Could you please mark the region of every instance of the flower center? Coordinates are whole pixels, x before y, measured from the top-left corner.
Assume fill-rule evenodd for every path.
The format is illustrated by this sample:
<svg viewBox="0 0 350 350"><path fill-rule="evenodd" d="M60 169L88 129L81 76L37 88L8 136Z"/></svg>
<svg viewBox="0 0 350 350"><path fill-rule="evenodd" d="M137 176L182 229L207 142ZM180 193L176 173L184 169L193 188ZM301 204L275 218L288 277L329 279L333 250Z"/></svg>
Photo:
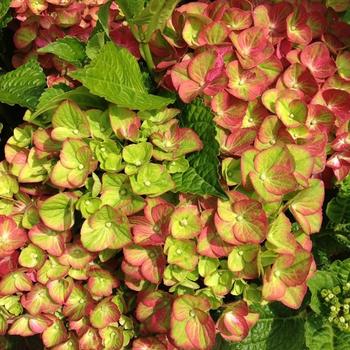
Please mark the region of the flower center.
<svg viewBox="0 0 350 350"><path fill-rule="evenodd" d="M187 219L183 218L185 219L181 219L179 223L179 224L181 227L185 227L189 224L188 223Z"/></svg>

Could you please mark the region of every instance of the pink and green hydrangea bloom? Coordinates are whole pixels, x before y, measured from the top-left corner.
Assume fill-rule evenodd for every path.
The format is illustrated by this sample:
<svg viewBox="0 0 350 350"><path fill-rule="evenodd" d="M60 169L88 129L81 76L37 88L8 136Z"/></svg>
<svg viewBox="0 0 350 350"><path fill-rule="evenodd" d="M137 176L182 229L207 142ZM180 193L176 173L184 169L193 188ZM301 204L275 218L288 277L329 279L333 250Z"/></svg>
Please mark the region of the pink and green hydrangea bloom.
<svg viewBox="0 0 350 350"><path fill-rule="evenodd" d="M343 24L322 4L292 4L288 2L249 4L217 0L213 2L193 2L177 7L161 29L156 31L148 44L156 67L154 74L159 85L175 92L187 105L198 98L211 112L215 137L210 145L219 161L217 190L221 187L220 196L178 193L179 179L190 175L193 187L202 178L201 191L208 187L206 170L196 173L196 156L209 154L200 118L191 128L187 127L180 109L171 106L153 110L136 110L111 103L102 110L67 99L45 114L46 120L39 128L34 119L15 128L5 147L5 159L0 166L0 334L27 336L39 335L46 347L56 350L103 349L212 350L217 332L227 341L241 342L258 321L259 315L251 310L252 303L280 302L292 309L300 308L307 290L307 283L316 270L310 235L320 232L327 173L331 170L339 181L350 173L349 145L350 93L349 39L334 27ZM19 65L40 47L69 33L85 42L99 20L97 10L105 1L16 1L11 4L21 22L15 34L14 42L18 51L14 59ZM109 36L140 58L139 44L132 34L137 29L123 22L129 15L114 4L110 7ZM41 52L39 58L44 68L59 70L58 81L75 84L66 74L78 67ZM329 0L329 6L337 12L345 9ZM217 310L220 314L215 324L211 310ZM335 25L330 25L328 17L334 17Z"/></svg>

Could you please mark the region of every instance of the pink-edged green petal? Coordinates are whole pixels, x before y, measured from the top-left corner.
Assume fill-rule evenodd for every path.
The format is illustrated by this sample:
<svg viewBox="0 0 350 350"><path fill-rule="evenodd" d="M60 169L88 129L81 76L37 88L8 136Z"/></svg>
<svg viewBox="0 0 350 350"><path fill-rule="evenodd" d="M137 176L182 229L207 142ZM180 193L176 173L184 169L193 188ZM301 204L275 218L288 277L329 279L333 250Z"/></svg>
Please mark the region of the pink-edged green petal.
<svg viewBox="0 0 350 350"><path fill-rule="evenodd" d="M189 311L196 309L206 312L210 309L210 304L209 300L205 297L195 296L189 295L185 295L177 298L174 302L172 308L172 316L178 321L182 321L186 320L191 317L192 313Z"/></svg>
<svg viewBox="0 0 350 350"><path fill-rule="evenodd" d="M210 349L215 343L215 324L211 317L203 312L197 311L196 313L196 317L193 317L188 320L185 328L186 334L189 339L193 345L194 348L201 350Z"/></svg>
<svg viewBox="0 0 350 350"><path fill-rule="evenodd" d="M72 268L77 269L82 269L87 266L90 262L94 260L95 256L89 252L82 246L80 242L79 243L75 242L76 243L68 244L65 251L62 255L62 256L58 258L59 262L65 265L70 265Z"/></svg>
<svg viewBox="0 0 350 350"><path fill-rule="evenodd" d="M295 256L286 255L282 255L278 257L272 269L275 276L277 276L285 285L289 287L298 285L303 283L306 279L309 273L310 268L312 261L312 255L308 252L300 248L296 250Z"/></svg>
<svg viewBox="0 0 350 350"><path fill-rule="evenodd" d="M332 129L334 124L335 118L334 114L325 106L317 104L309 104L308 107L308 116L306 121L306 125L309 129L313 130L317 130L317 128L328 131Z"/></svg>
<svg viewBox="0 0 350 350"><path fill-rule="evenodd" d="M164 334L168 332L170 328L170 321L171 305L172 299L170 295L164 292L160 291L153 291L155 292L145 293L145 295L141 297L139 302L137 306L136 313L137 320L151 333L156 332L154 333Z"/></svg>
<svg viewBox="0 0 350 350"><path fill-rule="evenodd" d="M63 321L58 319L55 319L51 325L43 332L42 337L43 344L47 347L52 347L62 343L67 339L68 335L68 333Z"/></svg>
<svg viewBox="0 0 350 350"><path fill-rule="evenodd" d="M327 89L321 93L326 105L333 113L341 123L345 122L348 118L350 107L350 94L346 91L335 89Z"/></svg>
<svg viewBox="0 0 350 350"><path fill-rule="evenodd" d="M300 57L302 64L308 68L316 79L322 79L327 78L335 73L336 69L335 64L333 60L330 56L330 52L325 44L321 42L314 42L303 49L301 53Z"/></svg>
<svg viewBox="0 0 350 350"><path fill-rule="evenodd" d="M30 230L28 234L31 241L36 245L42 249L46 251L51 255L55 256L59 256L63 253L65 246L65 242L69 239L71 235L69 231L60 232L52 230L47 227L43 224L39 223Z"/></svg>
<svg viewBox="0 0 350 350"><path fill-rule="evenodd" d="M111 126L117 138L122 140L126 139L127 140L134 141L138 138L139 134L139 129L141 125L141 120L134 111L125 108L121 108L116 106L110 106L109 110L109 114Z"/></svg>
<svg viewBox="0 0 350 350"><path fill-rule="evenodd" d="M38 315L39 316L22 315L14 321L9 330L7 334L14 335L18 335L23 337L30 336L37 334L40 334L52 324L52 320L44 316Z"/></svg>
<svg viewBox="0 0 350 350"><path fill-rule="evenodd" d="M45 225L49 228L53 230L60 231L64 231L72 227L74 223L74 215L73 217L74 210L73 206L74 200L69 194L65 193L59 193L55 195L50 197L41 203L39 207L39 214L41 219Z"/></svg>
<svg viewBox="0 0 350 350"><path fill-rule="evenodd" d="M230 35L232 41L238 52L240 61L243 67L247 69L251 68L261 63L270 57L273 53L273 47L271 43L267 40L267 31L261 28L257 27L251 27L244 30L238 34L238 35L232 32Z"/></svg>
<svg viewBox="0 0 350 350"><path fill-rule="evenodd" d="M170 245L167 254L167 259L169 264L174 264L186 270L193 271L197 265L198 261L198 257L196 251L196 245L194 241L190 240L175 240L168 237L167 240L166 245Z"/></svg>
<svg viewBox="0 0 350 350"><path fill-rule="evenodd" d="M10 273L3 277L0 282L0 295L9 295L14 294L18 292L27 292L31 290L32 286L32 282L22 269Z"/></svg>
<svg viewBox="0 0 350 350"><path fill-rule="evenodd" d="M317 179L311 179L309 187L298 192L296 196L294 196L291 202L290 208L292 212L298 211L300 213L306 215L310 215L315 213L321 209L323 204L324 196L324 185L322 181Z"/></svg>
<svg viewBox="0 0 350 350"><path fill-rule="evenodd" d="M36 284L29 293L21 297L21 302L23 306L30 314L34 316L38 315L42 313L53 313L59 309L59 305L54 303L54 302L50 297L47 288L39 284Z"/></svg>
<svg viewBox="0 0 350 350"><path fill-rule="evenodd" d="M233 210L236 215L235 220L235 224L233 230L236 239L243 243L259 243L263 241L265 237L267 230L267 218L265 212L264 212L260 203L255 201L249 200L242 200L234 203Z"/></svg>
<svg viewBox="0 0 350 350"><path fill-rule="evenodd" d="M294 309L299 309L303 301L307 291L307 287L305 283L302 284L294 287L289 287L287 288L285 294L278 300L288 307Z"/></svg>
<svg viewBox="0 0 350 350"><path fill-rule="evenodd" d="M116 350L120 350L123 348L124 340L123 329L119 327L112 326L108 326L108 327L101 329L98 330L100 337L101 337L103 346L107 349Z"/></svg>
<svg viewBox="0 0 350 350"><path fill-rule="evenodd" d="M111 296L113 288L118 288L119 284L118 280L108 271L97 268L95 269L90 269L89 273L89 277L87 287L90 293L94 296L98 297L107 296Z"/></svg>
<svg viewBox="0 0 350 350"><path fill-rule="evenodd" d="M274 274L271 268L268 268L268 269L265 273L263 281L262 294L262 295L265 300L272 301L279 300L285 293L287 288L285 284Z"/></svg>
<svg viewBox="0 0 350 350"><path fill-rule="evenodd" d="M56 258L49 256L49 257L44 264L37 272L37 279L40 283L45 284L50 280L60 279L64 277L68 272L70 267L60 264Z"/></svg>
<svg viewBox="0 0 350 350"><path fill-rule="evenodd" d="M312 39L312 32L310 27L306 24L307 18L307 14L305 9L302 5L296 9L286 18L287 28L287 35L289 40L293 43L304 45L306 45L310 43Z"/></svg>
<svg viewBox="0 0 350 350"><path fill-rule="evenodd" d="M52 348L52 350L77 350L81 349L79 347L78 340L75 336L71 335L70 335L68 339L64 342Z"/></svg>
<svg viewBox="0 0 350 350"><path fill-rule="evenodd" d="M0 257L11 255L13 252L15 250L22 247L26 242L28 238L25 230L19 227L14 220L10 217L0 215Z"/></svg>
<svg viewBox="0 0 350 350"><path fill-rule="evenodd" d="M19 264L24 267L31 268L38 268L44 263L45 259L45 252L40 248L39 247L32 244L29 244L28 246L21 251L19 258Z"/></svg>
<svg viewBox="0 0 350 350"><path fill-rule="evenodd" d="M295 145L291 144L287 146L288 150L293 157L295 164L295 168L294 175L298 183L304 186L308 186L308 181L312 174L314 166L314 160L309 151L304 147L300 145Z"/></svg>
<svg viewBox="0 0 350 350"><path fill-rule="evenodd" d="M189 239L198 236L200 232L202 227L200 218L198 210L196 206L190 205L176 208L171 216L170 223L170 231L174 238L179 239Z"/></svg>
<svg viewBox="0 0 350 350"><path fill-rule="evenodd" d="M246 186L247 184L249 173L255 169L254 166L254 160L256 156L258 153L258 151L254 149L249 149L242 154L241 159L241 170L242 182L243 186Z"/></svg>
<svg viewBox="0 0 350 350"><path fill-rule="evenodd" d="M349 64L350 58L350 53L349 51L345 51L337 55L336 61L336 65L338 70L338 75L339 73L340 77L346 80L350 80L350 62Z"/></svg>
<svg viewBox="0 0 350 350"><path fill-rule="evenodd" d="M232 61L227 65L226 72L229 79L229 92L234 96L240 99L247 101L251 101L260 96L266 88L266 84L267 78L264 72L258 68L254 68L247 70L243 70L240 66L238 61Z"/></svg>
<svg viewBox="0 0 350 350"><path fill-rule="evenodd" d="M63 315L69 318L74 321L78 320L91 311L93 304L90 296L81 286L75 285L73 289L65 303L63 310Z"/></svg>
<svg viewBox="0 0 350 350"><path fill-rule="evenodd" d="M291 232L291 224L289 219L282 213L270 224L269 229L267 236L267 241L273 246L273 250L280 254L294 254L297 248L297 244L295 238Z"/></svg>
<svg viewBox="0 0 350 350"><path fill-rule="evenodd" d="M126 217L118 214L116 210L109 206L104 206L85 221L81 230L81 240L84 247L88 250L94 252L101 251L108 248L113 249L119 249L131 242L131 237L129 225Z"/></svg>
<svg viewBox="0 0 350 350"><path fill-rule="evenodd" d="M120 312L117 306L111 301L107 299L104 299L94 307L90 314L90 321L93 327L100 329L103 328L107 327L110 323L115 323L119 320L120 316Z"/></svg>
<svg viewBox="0 0 350 350"><path fill-rule="evenodd" d="M268 84L270 84L274 82L279 76L283 70L283 66L279 59L274 55L272 55L272 56L262 62L258 65L258 67L266 76L268 80Z"/></svg>
<svg viewBox="0 0 350 350"><path fill-rule="evenodd" d="M186 20L184 25L182 34L183 38L185 41L189 46L194 48L198 46L198 38L201 31L202 31L206 24L210 22L209 18L199 15L195 15L197 16L189 16Z"/></svg>
<svg viewBox="0 0 350 350"><path fill-rule="evenodd" d="M90 131L88 121L84 112L80 109L78 105L71 101L68 100L61 103L55 112L52 119L53 130L51 134L52 138L58 141L62 141L69 137L76 138L82 138L90 136Z"/></svg>
<svg viewBox="0 0 350 350"><path fill-rule="evenodd" d="M93 327L88 327L86 331L84 333L79 339L79 349L100 349L102 345L102 341L100 337L99 336L97 329L91 328Z"/></svg>
<svg viewBox="0 0 350 350"><path fill-rule="evenodd" d="M295 210L294 215L304 232L310 234L319 232L321 228L323 216L322 209L320 209L320 210L310 215L304 215L296 211Z"/></svg>
<svg viewBox="0 0 350 350"><path fill-rule="evenodd" d="M58 280L54 280L47 283L47 286L48 292L52 300L58 304L63 305L68 298L73 289L74 285L74 280L70 277L66 277L66 278Z"/></svg>
<svg viewBox="0 0 350 350"><path fill-rule="evenodd" d="M252 23L252 18L251 13L250 11L246 11L236 7L231 7L233 8L228 8L223 15L222 20L231 30L243 30L248 28L251 27Z"/></svg>
<svg viewBox="0 0 350 350"><path fill-rule="evenodd" d="M309 70L309 69L299 63L294 63L286 69L283 75L283 82L288 88L292 89L296 89L302 92L310 98L312 98L316 94L318 90L318 86L317 82L314 77Z"/></svg>
<svg viewBox="0 0 350 350"><path fill-rule="evenodd" d="M200 33L199 32L198 41L199 45L219 45L223 43L226 39L229 33L229 30L226 25L222 22L217 21L213 21L204 27Z"/></svg>

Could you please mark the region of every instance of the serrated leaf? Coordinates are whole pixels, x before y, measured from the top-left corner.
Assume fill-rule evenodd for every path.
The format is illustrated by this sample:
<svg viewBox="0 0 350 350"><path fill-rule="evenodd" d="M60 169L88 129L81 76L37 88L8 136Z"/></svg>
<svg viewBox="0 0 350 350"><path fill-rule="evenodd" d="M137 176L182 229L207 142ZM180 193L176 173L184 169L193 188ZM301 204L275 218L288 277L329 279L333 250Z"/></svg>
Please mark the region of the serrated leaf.
<svg viewBox="0 0 350 350"><path fill-rule="evenodd" d="M161 109L174 101L172 99L154 95L148 93L142 79L142 75L136 58L126 49L116 46L112 43L107 43L101 50L99 54L90 64L79 70L70 73L70 76L78 80L95 95L103 97L108 101L116 104L120 107L124 107L139 110Z"/></svg>
<svg viewBox="0 0 350 350"><path fill-rule="evenodd" d="M191 105L185 105L181 119L182 126L192 128L198 135L203 143L203 149L199 152L191 154L187 159L190 165L189 169L183 173L174 174L173 178L176 184L176 191L181 192L190 193L200 195L205 195L207 194L225 199L227 198L225 193L221 187L219 181L219 174L218 170L219 164L218 153L219 155L219 146L215 138L216 132L212 114L210 110L205 106L201 100L195 100Z"/></svg>
<svg viewBox="0 0 350 350"><path fill-rule="evenodd" d="M127 19L131 19L137 15L143 10L144 6L145 0L118 0L116 1L119 7L120 8Z"/></svg>
<svg viewBox="0 0 350 350"><path fill-rule="evenodd" d="M98 13L98 21L101 26L108 37L109 37L109 11L111 4L112 1L107 1L104 5L100 6Z"/></svg>
<svg viewBox="0 0 350 350"><path fill-rule="evenodd" d="M96 58L101 49L105 44L105 34L102 32L97 32L90 38L86 46L86 54L91 60Z"/></svg>
<svg viewBox="0 0 350 350"><path fill-rule="evenodd" d="M60 102L66 100L71 100L77 103L80 107L85 108L97 108L103 110L106 108L106 104L104 100L100 98L89 93L87 89L83 87L77 87L76 89L67 91L62 88L53 88L46 89L40 97L39 102L35 111L35 112L29 115L25 116L24 120L25 120L34 124L41 125L49 122L49 120L41 121L37 118L42 114L53 110L59 106Z"/></svg>
<svg viewBox="0 0 350 350"><path fill-rule="evenodd" d="M234 343L226 342L220 337L214 350L279 350L283 349L288 350L305 350L304 327L305 320L303 313L293 313L289 314L284 311L282 313L274 311L274 303L273 306L268 306L264 308L258 306L258 309L260 316L259 320L248 336L242 342Z"/></svg>
<svg viewBox="0 0 350 350"><path fill-rule="evenodd" d="M307 284L309 288L311 293L311 297L310 306L315 313L320 314L322 307L320 298L319 293L322 289L331 289L336 286L338 282L335 274L333 274L328 271L324 271L320 270L322 271L317 271L315 275L309 280Z"/></svg>
<svg viewBox="0 0 350 350"><path fill-rule="evenodd" d="M318 316L312 313L307 319L305 326L305 332L306 344L309 350L348 350L350 342L350 333L342 332L333 328L330 323Z"/></svg>
<svg viewBox="0 0 350 350"><path fill-rule="evenodd" d="M170 18L173 11L176 6L181 0L150 0L146 7L145 7L141 13L132 19L131 24L135 24L140 28L142 27L138 34L139 38L138 39L142 42L149 42L153 33L158 29L163 30L164 27L167 20Z"/></svg>
<svg viewBox="0 0 350 350"><path fill-rule="evenodd" d="M49 53L53 54L61 59L74 65L78 67L82 67L85 59L86 59L85 46L82 42L77 39L73 37L67 36L63 38L50 43L46 46L39 49L38 50L39 53Z"/></svg>
<svg viewBox="0 0 350 350"><path fill-rule="evenodd" d="M36 60L32 59L17 69L2 75L0 75L0 102L11 105L17 104L23 107L34 109L40 96L46 87L46 78L41 67Z"/></svg>

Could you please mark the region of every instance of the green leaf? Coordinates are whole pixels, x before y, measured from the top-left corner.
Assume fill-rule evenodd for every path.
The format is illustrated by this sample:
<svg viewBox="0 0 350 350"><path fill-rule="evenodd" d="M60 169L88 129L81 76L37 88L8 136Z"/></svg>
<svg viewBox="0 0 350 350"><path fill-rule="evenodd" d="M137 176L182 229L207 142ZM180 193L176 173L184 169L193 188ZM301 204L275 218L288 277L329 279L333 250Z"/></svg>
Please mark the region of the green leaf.
<svg viewBox="0 0 350 350"><path fill-rule="evenodd" d="M9 12L11 0L2 0L2 2L0 4L0 28L3 28L11 21L12 17Z"/></svg>
<svg viewBox="0 0 350 350"><path fill-rule="evenodd" d="M242 342L234 343L226 342L220 337L214 350L300 350L305 350L304 327L305 320L303 313L293 313L283 309L276 310L276 304L271 304L263 309L261 306L255 307L260 314L260 319L247 337Z"/></svg>
<svg viewBox="0 0 350 350"><path fill-rule="evenodd" d="M23 107L34 109L40 96L46 87L46 78L41 67L36 60L32 59L17 69L5 74L0 75L0 102L11 105L17 104Z"/></svg>
<svg viewBox="0 0 350 350"><path fill-rule="evenodd" d="M219 151L219 146L215 138L216 132L211 111L205 106L202 101L198 99L188 105L184 106L182 115L180 120L183 127L188 127L194 130L203 142L203 149L199 152L191 154L187 159L190 165L189 169L183 173L177 173L172 176L176 184L176 191L181 192L190 193L200 195L210 195L219 197L225 199L227 198L225 193L221 187L219 181L219 171L218 173L219 161L218 157Z"/></svg>
<svg viewBox="0 0 350 350"><path fill-rule="evenodd" d="M11 1L12 0L2 0L2 2L0 4L0 20L4 19L3 18L7 13L8 12Z"/></svg>
<svg viewBox="0 0 350 350"><path fill-rule="evenodd" d="M96 58L99 53L101 49L105 44L105 33L103 32L97 32L90 38L86 46L86 54L91 60Z"/></svg>
<svg viewBox="0 0 350 350"><path fill-rule="evenodd" d="M127 19L128 20L139 14L144 8L144 6L145 0L118 0L116 1L119 7L120 8Z"/></svg>
<svg viewBox="0 0 350 350"><path fill-rule="evenodd" d="M309 350L348 350L350 342L350 333L342 332L332 327L331 324L321 317L314 314L311 314L307 319L305 326L305 332L306 344Z"/></svg>
<svg viewBox="0 0 350 350"><path fill-rule="evenodd" d="M148 4L141 13L140 13L130 21L130 24L136 24L140 29L138 33L139 38L138 38L141 42L146 43L151 39L152 35L155 31L159 29L162 31L167 21L171 16L176 6L181 0L150 0Z"/></svg>
<svg viewBox="0 0 350 350"><path fill-rule="evenodd" d="M116 104L120 107L124 107L139 110L161 109L174 101L172 99L149 94L144 85L140 68L136 59L128 50L114 45L113 43L108 43L101 49L100 53L90 64L79 70L70 73L70 76L78 80L95 95L103 97L108 101Z"/></svg>
<svg viewBox="0 0 350 350"><path fill-rule="evenodd" d="M348 24L350 24L350 9L349 9L344 13L343 17L343 21Z"/></svg>
<svg viewBox="0 0 350 350"><path fill-rule="evenodd" d="M334 261L330 267L330 271L334 274L336 274L339 282L343 285L344 285L348 282L350 282L350 258L343 260L338 260Z"/></svg>
<svg viewBox="0 0 350 350"><path fill-rule="evenodd" d="M319 294L322 289L331 289L338 284L338 282L335 274L333 274L327 271L317 271L313 277L307 283L312 295L311 297L310 306L315 313L320 314L322 310L322 302Z"/></svg>
<svg viewBox="0 0 350 350"><path fill-rule="evenodd" d="M100 6L98 13L98 21L101 26L108 37L109 37L109 10L111 5L111 1L109 1L104 4L105 5Z"/></svg>
<svg viewBox="0 0 350 350"><path fill-rule="evenodd" d="M331 222L338 224L339 223L345 223L350 222L350 176L347 176L340 184L340 188L338 193L335 197L331 199L327 206L326 213Z"/></svg>
<svg viewBox="0 0 350 350"><path fill-rule="evenodd" d="M39 53L50 53L55 55L61 59L74 65L78 67L82 67L84 62L86 59L85 46L82 42L77 39L73 37L66 36L66 37L57 40L38 50Z"/></svg>
<svg viewBox="0 0 350 350"><path fill-rule="evenodd" d="M73 90L67 91L62 88L56 88L52 88L46 89L44 93L40 97L39 102L36 109L34 113L25 116L24 120L41 126L50 122L50 120L39 120L38 117L44 113L51 111L57 108L60 103L65 100L71 100L77 103L80 107L85 108L97 108L103 110L106 108L106 104L104 100L100 98L89 93L87 89L83 87L78 87Z"/></svg>

